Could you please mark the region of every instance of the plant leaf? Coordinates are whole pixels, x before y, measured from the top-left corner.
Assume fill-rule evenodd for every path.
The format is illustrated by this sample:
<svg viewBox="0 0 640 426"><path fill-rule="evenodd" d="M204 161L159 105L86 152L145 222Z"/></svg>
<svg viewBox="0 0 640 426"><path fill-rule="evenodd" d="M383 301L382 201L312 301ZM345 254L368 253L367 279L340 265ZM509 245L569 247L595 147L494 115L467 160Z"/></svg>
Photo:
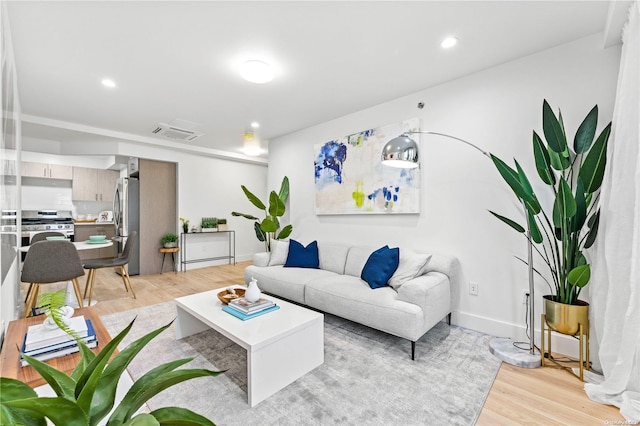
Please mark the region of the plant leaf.
<svg viewBox="0 0 640 426"><path fill-rule="evenodd" d="M289 195L289 180L287 176L284 176L283 180L281 184L280 190L278 195L282 202L286 203L287 200Z"/></svg>
<svg viewBox="0 0 640 426"><path fill-rule="evenodd" d="M27 410L49 418L55 425L74 426L87 426L89 421L85 413L74 401L61 397L38 397L32 398L2 402L5 406Z"/></svg>
<svg viewBox="0 0 640 426"><path fill-rule="evenodd" d="M256 236L259 241L264 242L266 238L264 231L261 228L261 226L259 222L254 222L254 229Z"/></svg>
<svg viewBox="0 0 640 426"><path fill-rule="evenodd" d="M576 202L576 213L572 221L571 232L579 232L582 228L585 222L587 213L587 207L585 195L584 191L584 187L580 178L578 178L577 181L575 198Z"/></svg>
<svg viewBox="0 0 640 426"><path fill-rule="evenodd" d="M535 220L534 216L531 211L527 210L527 220L531 237L534 242L539 244L543 242L543 237L541 232Z"/></svg>
<svg viewBox="0 0 640 426"><path fill-rule="evenodd" d="M596 239L598 231L599 225L600 209L596 213L591 216L588 222L589 231L587 235L584 247L588 249L592 246Z"/></svg>
<svg viewBox="0 0 640 426"><path fill-rule="evenodd" d="M37 393L30 387L24 383L15 379L0 377L0 425L15 425L38 426L46 426L46 420L44 416L40 414L18 408L5 406L4 402L8 401L28 399L37 397Z"/></svg>
<svg viewBox="0 0 640 426"><path fill-rule="evenodd" d="M290 225L286 225L279 233L276 238L277 239L279 240L287 238L291 233L292 231L292 225L288 224Z"/></svg>
<svg viewBox="0 0 640 426"><path fill-rule="evenodd" d="M267 208L266 207L262 201L252 193L243 185L241 185L241 187L246 196L252 204L256 207L261 210L265 210Z"/></svg>
<svg viewBox="0 0 640 426"><path fill-rule="evenodd" d="M190 410L179 407L165 407L152 411L150 414L158 420L162 426L163 425L199 426L215 426L215 424L206 418Z"/></svg>
<svg viewBox="0 0 640 426"><path fill-rule="evenodd" d="M215 377L223 372L203 369L179 369L179 370L168 372L161 375L149 383L139 392L135 396L130 402L126 418L133 416L138 409L151 398L167 388L184 381L200 377L206 377L208 376Z"/></svg>
<svg viewBox="0 0 640 426"><path fill-rule="evenodd" d="M154 338L169 327L174 322L173 321L159 328L148 333L130 344L116 355L108 364L100 377L94 392L91 402L90 416L92 424L95 424L110 412L115 400L118 381L128 365L139 352ZM85 396L81 394L79 400Z"/></svg>
<svg viewBox="0 0 640 426"><path fill-rule="evenodd" d="M558 120L545 98L543 105L543 131L547 142L552 151L559 153L564 153L567 149L566 137L563 130L563 127Z"/></svg>
<svg viewBox="0 0 640 426"><path fill-rule="evenodd" d="M57 396L71 397L73 396L76 383L72 378L63 372L37 359L25 354L21 354L30 366L34 368L51 387Z"/></svg>
<svg viewBox="0 0 640 426"><path fill-rule="evenodd" d="M576 214L576 201L566 180L562 176L560 179L559 188L553 208L553 215L554 225L557 227L562 228L565 222Z"/></svg>
<svg viewBox="0 0 640 426"><path fill-rule="evenodd" d="M524 201L528 209L534 216L540 212L540 205L535 194L531 185L524 171L521 167L519 163L515 161L520 183L522 188L526 195Z"/></svg>
<svg viewBox="0 0 640 426"><path fill-rule="evenodd" d="M595 143L586 156L579 173L579 176L583 181L585 188L585 192L589 193L593 193L601 186L604 174L606 163L606 155L608 140L611 130L611 123L609 123L599 136Z"/></svg>
<svg viewBox="0 0 640 426"><path fill-rule="evenodd" d="M516 222L510 219L496 213L492 211L489 211L490 213L511 227L515 230L520 233L525 233L525 228Z"/></svg>
<svg viewBox="0 0 640 426"><path fill-rule="evenodd" d="M565 170L571 166L571 162L569 156L568 151L561 153L557 153L549 148L548 153L550 158L550 162L553 169L561 171Z"/></svg>
<svg viewBox="0 0 640 426"><path fill-rule="evenodd" d="M127 414L136 395L142 391L159 376L175 369L193 360L193 357L168 362L156 367L146 373L133 383L121 401L109 417L108 424L121 424L128 420Z"/></svg>
<svg viewBox="0 0 640 426"><path fill-rule="evenodd" d="M246 214L237 212L232 212L231 215L236 217L240 216L250 220L259 220L259 218L254 216L250 214Z"/></svg>
<svg viewBox="0 0 640 426"><path fill-rule="evenodd" d="M491 158L499 172L503 178L513 191L518 198L523 200L528 196L522 186L518 173L510 167L503 161L497 157L490 153Z"/></svg>
<svg viewBox="0 0 640 426"><path fill-rule="evenodd" d="M146 413L141 413L128 421L121 426L159 426L161 425L155 417L150 414ZM173 425L178 425L181 423L175 423Z"/></svg>
<svg viewBox="0 0 640 426"><path fill-rule="evenodd" d="M533 135L533 149L536 167L536 168L541 179L544 183L551 185L555 185L555 175L551 166L551 161L547 150L538 134L534 130Z"/></svg>
<svg viewBox="0 0 640 426"><path fill-rule="evenodd" d="M284 215L286 208L284 203L275 191L271 191L269 199L269 215L276 217L279 217Z"/></svg>
<svg viewBox="0 0 640 426"><path fill-rule="evenodd" d="M266 233L271 232L276 232L278 228L277 225L274 220L270 217L266 217L262 222L260 225L260 229L264 232Z"/></svg>
<svg viewBox="0 0 640 426"><path fill-rule="evenodd" d="M596 130L598 117L598 107L596 104L587 115L577 130L574 140L574 152L577 154L582 154L588 151L593 142Z"/></svg>
<svg viewBox="0 0 640 426"><path fill-rule="evenodd" d="M578 266L572 269L569 273L567 277L568 282L573 285L581 288L587 285L590 279L590 265L586 264L584 265Z"/></svg>

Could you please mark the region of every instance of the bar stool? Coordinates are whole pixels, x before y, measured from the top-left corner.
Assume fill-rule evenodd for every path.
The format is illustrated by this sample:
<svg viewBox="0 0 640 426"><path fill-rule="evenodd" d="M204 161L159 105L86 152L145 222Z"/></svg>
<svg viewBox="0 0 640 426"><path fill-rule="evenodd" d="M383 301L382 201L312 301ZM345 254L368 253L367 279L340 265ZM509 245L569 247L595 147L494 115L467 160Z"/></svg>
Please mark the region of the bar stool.
<svg viewBox="0 0 640 426"><path fill-rule="evenodd" d="M178 252L179 251L179 247L163 247L159 249L161 254L163 254L162 260L161 271L161 275L163 272L163 268L165 257L167 253L171 253L171 256L173 264L173 270L176 274L177 273L176 264L174 254Z"/></svg>

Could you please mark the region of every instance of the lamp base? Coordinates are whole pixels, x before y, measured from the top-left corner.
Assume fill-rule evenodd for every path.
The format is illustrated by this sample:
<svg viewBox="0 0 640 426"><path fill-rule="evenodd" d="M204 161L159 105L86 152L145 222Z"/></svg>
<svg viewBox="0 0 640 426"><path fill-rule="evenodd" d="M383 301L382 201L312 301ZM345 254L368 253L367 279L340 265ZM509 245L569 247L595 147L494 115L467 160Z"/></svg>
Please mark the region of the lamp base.
<svg viewBox="0 0 640 426"><path fill-rule="evenodd" d="M539 353L534 350L534 354L531 354L530 351L522 350L514 346L512 340L508 338L495 338L490 341L490 352L499 359L512 365L523 368L537 368L541 366L541 358Z"/></svg>

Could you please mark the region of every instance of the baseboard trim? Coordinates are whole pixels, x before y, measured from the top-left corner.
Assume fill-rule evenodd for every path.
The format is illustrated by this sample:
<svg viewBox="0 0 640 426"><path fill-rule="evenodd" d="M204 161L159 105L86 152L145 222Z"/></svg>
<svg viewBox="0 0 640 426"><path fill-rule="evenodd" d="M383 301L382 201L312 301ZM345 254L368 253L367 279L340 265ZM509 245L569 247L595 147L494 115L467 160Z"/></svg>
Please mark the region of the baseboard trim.
<svg viewBox="0 0 640 426"><path fill-rule="evenodd" d="M525 324L516 324L459 311L453 311L452 324L459 326L499 337L508 337L515 341L528 342ZM560 353L572 357L579 358L579 341L571 336L563 335L559 333L552 333L552 349L554 353ZM536 346L540 347L540 340L541 334L540 325L541 317L538 315L534 331L534 338Z"/></svg>

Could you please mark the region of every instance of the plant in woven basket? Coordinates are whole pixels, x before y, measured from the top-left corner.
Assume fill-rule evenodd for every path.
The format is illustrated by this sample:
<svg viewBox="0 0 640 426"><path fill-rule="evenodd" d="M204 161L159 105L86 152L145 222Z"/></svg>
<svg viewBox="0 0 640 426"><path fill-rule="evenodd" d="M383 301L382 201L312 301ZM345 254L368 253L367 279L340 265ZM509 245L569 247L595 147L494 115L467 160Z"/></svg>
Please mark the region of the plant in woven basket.
<svg viewBox="0 0 640 426"><path fill-rule="evenodd" d="M110 360L118 345L132 328L135 319L97 354L91 351L81 339L77 339L82 359L72 373L68 375L36 359L23 354L26 361L46 380L57 396L53 397L39 397L33 389L19 380L0 377L0 425L46 426L46 418L58 426L93 426L106 417L114 407L118 381L134 357L155 337L170 326L170 323L149 333L130 344ZM149 413L138 413L139 409L151 398L160 392L178 383L198 377L217 376L223 372L203 369L177 369L194 358L186 358L165 363L148 371L134 383L109 417L107 426L145 426L168 425L201 426L215 425L211 421L187 409L178 407L165 407L154 410Z"/></svg>

